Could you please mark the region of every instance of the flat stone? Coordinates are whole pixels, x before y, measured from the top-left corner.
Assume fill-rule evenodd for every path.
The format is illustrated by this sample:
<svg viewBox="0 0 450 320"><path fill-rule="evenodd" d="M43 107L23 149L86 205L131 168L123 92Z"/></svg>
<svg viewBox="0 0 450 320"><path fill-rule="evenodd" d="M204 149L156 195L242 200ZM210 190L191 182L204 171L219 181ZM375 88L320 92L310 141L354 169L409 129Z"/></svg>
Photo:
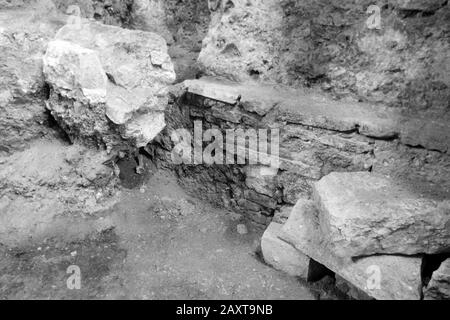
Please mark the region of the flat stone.
<svg viewBox="0 0 450 320"><path fill-rule="evenodd" d="M448 152L450 149L450 130L449 119L414 119L405 122L401 129L401 140L404 144L416 147L422 147L431 150L436 150L444 152Z"/></svg>
<svg viewBox="0 0 450 320"><path fill-rule="evenodd" d="M320 227L317 209L312 201L299 201L292 212L283 229L282 239L293 245L296 249L325 266L373 298L381 300L420 300L421 274L422 258L388 255L382 255L367 257L356 260L342 258L336 255L333 249L327 246Z"/></svg>
<svg viewBox="0 0 450 320"><path fill-rule="evenodd" d="M450 247L450 201L446 200L440 201L425 198L408 190L408 185L399 185L387 178L367 172L356 172L354 173L332 173L313 185L313 193L316 205L319 209L321 226L325 239L332 250L338 255L344 257L350 257L365 256L377 254L394 254L411 255L427 253L434 254L448 251Z"/></svg>
<svg viewBox="0 0 450 320"><path fill-rule="evenodd" d="M130 139L134 139L136 147L144 147L158 135L166 126L165 117L163 113L154 112L156 113L148 113L134 118L127 123L124 135L124 137Z"/></svg>
<svg viewBox="0 0 450 320"><path fill-rule="evenodd" d="M211 78L200 80L186 80L184 84L189 93L212 99L230 104L234 104L238 101L239 93L239 85L235 83L227 81L224 82Z"/></svg>
<svg viewBox="0 0 450 320"><path fill-rule="evenodd" d="M450 300L450 259L446 259L441 265L438 270L433 273L432 278L424 292L424 300Z"/></svg>
<svg viewBox="0 0 450 320"><path fill-rule="evenodd" d="M262 252L265 262L278 270L282 271L292 276L300 277L304 279L308 278L310 259L309 257L301 253L290 244L279 238L282 231L283 224L271 223L263 235L261 242Z"/></svg>
<svg viewBox="0 0 450 320"><path fill-rule="evenodd" d="M266 196L267 195L260 194L252 190L245 190L244 195L245 198L260 205L270 209L275 209L277 205L277 201L274 198Z"/></svg>

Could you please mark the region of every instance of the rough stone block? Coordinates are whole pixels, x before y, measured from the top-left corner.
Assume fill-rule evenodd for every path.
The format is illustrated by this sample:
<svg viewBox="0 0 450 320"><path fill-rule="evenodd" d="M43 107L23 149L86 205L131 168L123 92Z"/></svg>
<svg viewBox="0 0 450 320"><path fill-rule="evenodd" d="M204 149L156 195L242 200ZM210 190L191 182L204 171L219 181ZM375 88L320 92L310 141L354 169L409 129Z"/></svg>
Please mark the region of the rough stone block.
<svg viewBox="0 0 450 320"><path fill-rule="evenodd" d="M47 53L44 57L44 72L46 76L46 80L51 83L56 91L63 96L89 104L106 103L107 76L103 69L97 52L66 41L55 40L49 43Z"/></svg>
<svg viewBox="0 0 450 320"><path fill-rule="evenodd" d="M265 261L276 269L282 271L283 271L292 276L297 276L307 280L309 271L310 258L300 252L290 244L279 238L282 231L282 225L277 223L271 223L265 232L262 238L261 245L263 256Z"/></svg>
<svg viewBox="0 0 450 320"><path fill-rule="evenodd" d="M283 229L282 239L293 245L300 251L328 268L373 298L381 300L419 300L421 296L420 292L421 284L421 268L422 258L389 255L385 256L381 255L362 258L354 261L336 256L332 248L327 247L320 229L317 210L311 201L299 201Z"/></svg>
<svg viewBox="0 0 450 320"><path fill-rule="evenodd" d="M356 173L333 173L323 178L313 186L313 192L316 204L320 213L320 224L327 243L338 256L347 257L367 256L377 254L393 254L412 255L425 253L430 254L445 252L450 249L450 201L428 199L408 190L408 186L400 186L393 181L384 177L366 172Z"/></svg>
<svg viewBox="0 0 450 320"><path fill-rule="evenodd" d="M66 25L58 31L55 42L50 45L44 59L44 75L54 91L48 105L55 118L73 139L88 140L96 136L97 143L112 147L123 142L124 138L128 143L140 148L152 141L165 127L164 111L168 103L168 87L175 79L174 67L168 54L166 42L159 35L147 32L124 29L92 22L83 21L80 26ZM67 104L66 108L59 108L63 104Z"/></svg>

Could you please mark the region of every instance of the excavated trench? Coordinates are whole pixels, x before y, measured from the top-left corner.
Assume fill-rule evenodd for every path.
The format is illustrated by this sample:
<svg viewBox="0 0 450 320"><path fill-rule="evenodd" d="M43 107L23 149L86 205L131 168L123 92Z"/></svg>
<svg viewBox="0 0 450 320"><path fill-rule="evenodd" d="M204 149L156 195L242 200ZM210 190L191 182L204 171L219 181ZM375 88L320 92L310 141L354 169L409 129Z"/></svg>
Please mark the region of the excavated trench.
<svg viewBox="0 0 450 320"><path fill-rule="evenodd" d="M159 147L141 148L140 152L144 157L144 174L136 174L137 156L128 154L116 162L120 171L118 183L111 178L111 168L103 164L109 157L79 145L72 131L67 132L48 110L44 110L42 133L39 139L24 140L24 146L16 151L8 148L2 153L0 275L0 299L298 299L333 298L340 294L334 291L328 280L321 284L309 286L266 265L260 258L259 244L262 228L257 228L241 214L225 208L214 199L221 195L212 190L207 197L201 197L193 191L188 195L189 183L198 184L186 175L177 175L177 170L158 156ZM180 38L169 50L176 65L177 83L198 76L196 61L205 32L188 26L191 19L199 19L198 24L208 23L209 17L200 18L195 14L207 8L197 8L197 4L189 2L188 18L178 17L168 26ZM115 7L114 11L98 11L93 18L115 24L129 23L128 16ZM70 281L74 265L81 273L81 281L79 289ZM32 94L44 97L43 102L51 98L49 86L43 82L40 92ZM170 9L178 14L187 14L174 5ZM221 172L216 168L210 167L210 173ZM170 138L162 134L161 141ZM185 121L184 117L174 121ZM64 9L67 5L59 3Z"/></svg>
<svg viewBox="0 0 450 320"><path fill-rule="evenodd" d="M391 66L380 89L356 87L367 80L368 74L355 76L362 82L357 84L335 64L344 60L357 60L349 69L356 74L363 65L374 75L378 67L370 63L398 46L403 48L405 39L391 30L381 36L394 43L367 58L362 51L373 49L375 35L371 33L357 44L347 34L341 48L329 41L353 30L347 19L357 19L359 11L351 9L344 18L345 6L331 8L321 1L306 7L284 0L276 14L282 14L281 25L270 25L276 34L264 37L268 31L252 19L265 18L270 10L263 8L254 16L237 1L201 1L168 1L164 10L157 6L150 9L152 20L142 19L146 7L134 8L129 0L110 6L105 1L95 0L93 5L81 8L82 14L109 25L116 25L133 30L154 31L166 40L176 76L168 91L168 106L164 109L165 128L150 144L118 157L100 142L100 150L82 144L110 125L91 126L83 110L79 118L70 118L79 111L77 97L65 97L55 87L39 78L39 88L24 99L15 97L11 105L33 104L44 110L38 130L27 122L13 122L10 127L31 127L30 132L20 133L0 146L0 210L0 298L109 299L425 299L428 285L440 282L432 277L450 257L448 253L424 252L412 243L385 253L390 244L360 226L369 235L377 239L379 247L371 250L345 244L354 251L350 262L342 262L334 253L344 249L340 246L322 254L322 238L316 242L316 234L299 235L300 225L317 231L322 223L318 217L322 198L341 190L320 193L318 182L334 177L350 190L343 198L354 191L354 201L366 203L368 211L372 210L365 191L377 193L373 186L385 181L371 180L375 174L390 178L399 192L390 198L393 202L407 194L408 203L425 203L432 214L442 214L450 196L450 166L446 113L440 114L446 91L439 78L433 80L434 96L413 98L422 87L416 82L394 86L395 81L404 81ZM174 164L172 156L176 145L173 133L185 128L194 138L196 125L203 132L214 129L226 137L228 130L279 130L279 167L248 163L248 154L245 164ZM399 9L404 15L396 16L396 7L386 6L389 16L388 24L397 25L400 18L418 33L423 31L418 19L429 19L422 9ZM380 266L389 288L367 294L366 273L373 265ZM81 287L73 289L68 281L68 269L72 265L81 271ZM255 38L249 41L262 52L254 55L253 48L237 41L243 29ZM304 25L298 21L310 18L317 5L333 22L316 17ZM441 20L447 15L446 2L431 11ZM50 39L62 25L57 21L49 22ZM415 224L409 222L391 227L401 231ZM115 86L118 77L106 70L109 81ZM67 4L56 0L58 10L67 10ZM212 141L201 137L202 150ZM404 110L398 107L409 103L414 111ZM23 59L15 48L12 55L19 61ZM290 46L303 54L289 55ZM158 62L151 67L159 72L163 65ZM66 40L82 41L69 33ZM163 15L165 24L153 25ZM327 64L332 72L326 74L322 67ZM8 19L0 15L3 27ZM345 99L353 94L360 95L355 99ZM445 235L446 227L435 232ZM139 174L136 169L141 165L144 170ZM393 237L390 242L403 242Z"/></svg>

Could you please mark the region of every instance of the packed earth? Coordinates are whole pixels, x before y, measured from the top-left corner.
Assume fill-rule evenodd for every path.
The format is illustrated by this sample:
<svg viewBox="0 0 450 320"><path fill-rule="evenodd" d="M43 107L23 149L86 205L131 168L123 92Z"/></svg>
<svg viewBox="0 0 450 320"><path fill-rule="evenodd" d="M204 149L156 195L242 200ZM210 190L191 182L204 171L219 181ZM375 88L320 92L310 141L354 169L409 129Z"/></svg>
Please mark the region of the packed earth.
<svg viewBox="0 0 450 320"><path fill-rule="evenodd" d="M0 299L124 299L367 300L450 300L450 5L447 0L165 0L0 0Z"/></svg>

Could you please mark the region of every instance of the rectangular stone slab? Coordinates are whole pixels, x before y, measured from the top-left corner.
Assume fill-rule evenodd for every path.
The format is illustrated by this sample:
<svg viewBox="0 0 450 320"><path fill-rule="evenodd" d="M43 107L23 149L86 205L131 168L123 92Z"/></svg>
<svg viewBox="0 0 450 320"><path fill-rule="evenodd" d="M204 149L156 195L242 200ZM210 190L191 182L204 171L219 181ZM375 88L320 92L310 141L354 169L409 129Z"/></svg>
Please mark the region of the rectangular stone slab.
<svg viewBox="0 0 450 320"><path fill-rule="evenodd" d="M325 244L320 230L316 209L311 201L299 201L283 228L282 239L294 245L296 249L325 266L373 298L381 300L420 300L422 259L416 257L394 256L376 256L363 258L355 261L338 257Z"/></svg>
<svg viewBox="0 0 450 320"><path fill-rule="evenodd" d="M321 228L326 240L338 256L347 257L354 257L381 254L399 254L403 255L428 254L434 254L448 251L450 247L450 200L429 199L417 192L412 190L412 186L405 184L401 185L397 182L382 176L366 172L353 172L351 173L332 173L313 185L313 192L315 203L320 213Z"/></svg>

